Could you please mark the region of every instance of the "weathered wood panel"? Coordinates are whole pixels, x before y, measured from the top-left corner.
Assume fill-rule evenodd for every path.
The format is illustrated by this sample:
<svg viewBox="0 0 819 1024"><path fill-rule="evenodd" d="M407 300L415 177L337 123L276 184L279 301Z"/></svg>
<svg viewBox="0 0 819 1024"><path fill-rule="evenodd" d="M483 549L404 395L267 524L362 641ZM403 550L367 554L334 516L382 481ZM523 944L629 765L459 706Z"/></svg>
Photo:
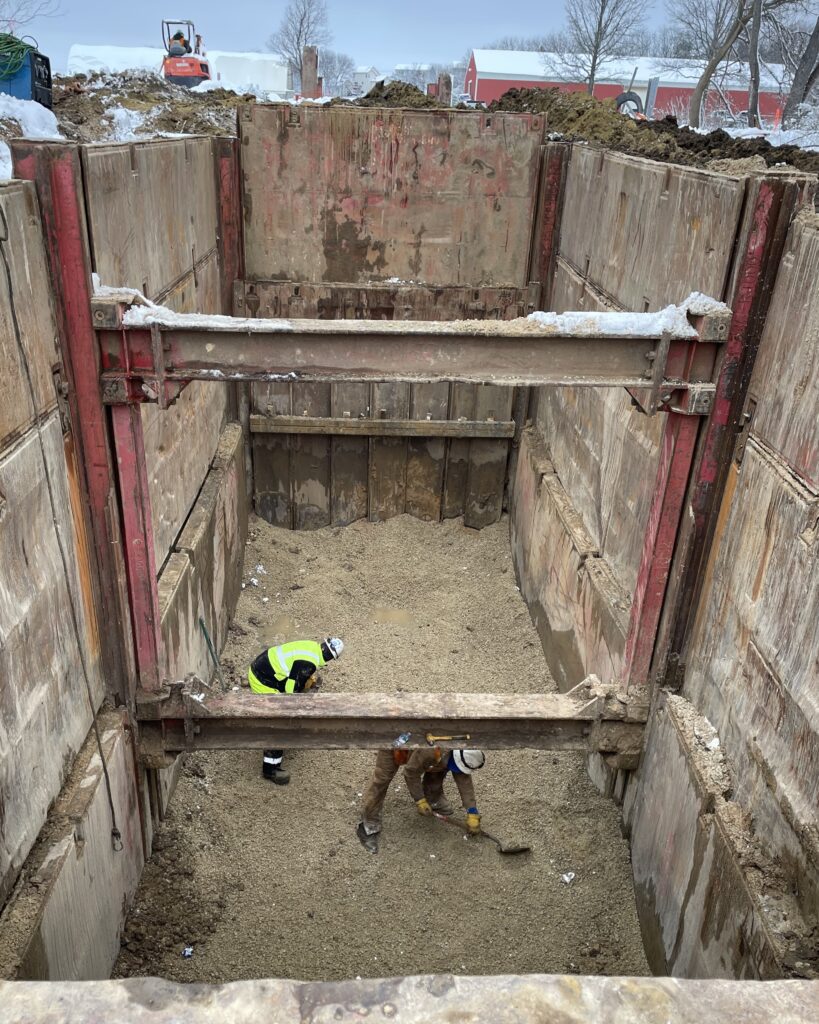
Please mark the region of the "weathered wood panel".
<svg viewBox="0 0 819 1024"><path fill-rule="evenodd" d="M464 522L466 526L479 529L498 521L503 511L503 499L509 446L507 442L484 439L471 439L470 444L464 514ZM475 410L475 419L507 420L511 418L515 389L490 385L478 385L476 389Z"/></svg>
<svg viewBox="0 0 819 1024"><path fill-rule="evenodd" d="M230 312L222 309L216 231L218 204L211 139L201 138L144 143L92 146L82 149L93 267L104 284L132 287L180 312ZM225 420L228 394L224 386L190 384L175 405L164 411L149 405L143 406L142 413L151 502L154 518L155 560L161 568L193 504L216 449Z"/></svg>
<svg viewBox="0 0 819 1024"><path fill-rule="evenodd" d="M330 439L326 436L293 435L290 440L291 450L291 478L294 524L295 529L317 529L330 524L331 519L330 502ZM291 387L292 405L295 415L331 416L330 390L332 385L323 383L293 383Z"/></svg>
<svg viewBox="0 0 819 1024"><path fill-rule="evenodd" d="M11 304L5 273L0 273L0 449L31 426L35 417L55 407L56 399L52 368L59 360L51 301L51 286L44 254L39 213L34 186L28 183L10 182L0 186L0 207L9 238L1 243L11 275L16 315L23 347L31 376L36 409L32 407L24 365L20 355L12 318Z"/></svg>
<svg viewBox="0 0 819 1024"><path fill-rule="evenodd" d="M469 466L469 441L465 439L452 439L448 444L444 489L442 497L442 518L454 518L464 514ZM476 386L459 383L450 384L450 418L454 420L463 419L474 421L476 396Z"/></svg>
<svg viewBox="0 0 819 1024"><path fill-rule="evenodd" d="M83 656L73 629L71 604L77 618L94 709L105 696L100 674L95 625L87 619L84 593L90 570L77 539L83 528L72 519L77 503L72 503L59 416L55 410L41 423L41 440L35 428L0 453L0 697L0 885L0 902L4 899L43 824L49 806L58 794L74 757L90 728L92 711L83 670ZM65 547L69 577L66 581L56 529ZM49 497L49 483L53 490L54 510Z"/></svg>
<svg viewBox="0 0 819 1024"><path fill-rule="evenodd" d="M693 289L722 299L744 195L744 179L627 156L586 146L573 147L566 183L559 254L620 308L640 312L682 301Z"/></svg>
<svg viewBox="0 0 819 1024"><path fill-rule="evenodd" d="M819 218L805 211L793 224L784 258L781 262L748 395L756 401L753 430L772 446L814 487L819 487L819 432L816 425L819 412L819 288L816 283L819 270Z"/></svg>
<svg viewBox="0 0 819 1024"><path fill-rule="evenodd" d="M445 462L445 441L441 438L409 438L407 446L406 497L405 512L425 520L439 521L441 517L441 500ZM445 383L433 384L420 384L412 387L411 406L411 418L421 420L447 418L449 398L449 385Z"/></svg>
<svg viewBox="0 0 819 1024"><path fill-rule="evenodd" d="M543 120L540 116L442 110L415 111L334 107L301 107L249 104L240 117L247 275L251 279L281 279L299 282L360 282L391 279L446 285L509 285L525 288L538 171Z"/></svg>
<svg viewBox="0 0 819 1024"><path fill-rule="evenodd" d="M596 545L555 472L541 437L533 429L524 430L521 439L511 509L511 547L521 590L537 628L548 664L560 690L567 690L592 672L605 679L617 679L622 673L627 621L627 602L606 560L599 557Z"/></svg>
<svg viewBox="0 0 819 1024"><path fill-rule="evenodd" d="M402 438L373 438L370 442L369 467L369 501L368 516L371 521L378 521L402 514L405 508L406 486L407 442ZM371 406L373 415L385 418L409 418L410 394L410 385L398 383L378 383L371 386Z"/></svg>
<svg viewBox="0 0 819 1024"><path fill-rule="evenodd" d="M199 621L203 619L217 651L223 646L240 591L244 550L247 534L247 506L242 432L239 424L230 424L223 432L212 464L190 516L175 545L159 583L162 633L168 655L170 678L181 679L190 671L207 680L213 675L213 666Z"/></svg>
<svg viewBox="0 0 819 1024"><path fill-rule="evenodd" d="M819 912L819 837L815 818L819 789L819 534L819 495L791 472L786 462L751 435L741 465L731 470L697 620L684 691L716 726L737 770L738 797L763 825L768 848L790 868L809 912Z"/></svg>
<svg viewBox="0 0 819 1024"><path fill-rule="evenodd" d="M236 315L250 315L269 318L362 319L372 320L383 319L452 320L464 317L479 319L512 319L527 314L527 289L409 284L397 281L371 282L365 286L337 283L292 282L253 280L236 287Z"/></svg>
<svg viewBox="0 0 819 1024"><path fill-rule="evenodd" d="M345 525L367 516L368 468L369 443L367 437L331 437L332 484L331 491L331 521L337 525ZM337 417L348 417L353 420L370 414L370 385L363 382L331 385L331 415Z"/></svg>

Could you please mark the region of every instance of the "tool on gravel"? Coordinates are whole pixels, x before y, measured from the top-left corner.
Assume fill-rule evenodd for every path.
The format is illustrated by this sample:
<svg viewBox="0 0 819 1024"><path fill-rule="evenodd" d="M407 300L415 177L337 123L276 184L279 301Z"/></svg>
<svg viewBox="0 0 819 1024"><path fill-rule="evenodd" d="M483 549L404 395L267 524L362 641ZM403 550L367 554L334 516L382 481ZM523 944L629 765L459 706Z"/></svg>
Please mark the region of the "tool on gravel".
<svg viewBox="0 0 819 1024"><path fill-rule="evenodd" d="M356 832L357 836L364 847L369 853L374 854L378 853L378 834L368 834L364 826L363 822L358 824Z"/></svg>
<svg viewBox="0 0 819 1024"><path fill-rule="evenodd" d="M427 732L426 737L427 743L432 746L437 742L444 741L467 741L471 738L469 734L461 735L435 735Z"/></svg>
<svg viewBox="0 0 819 1024"><path fill-rule="evenodd" d="M492 834L481 828L477 835L484 837L490 840L497 846L500 853L504 855L513 855L525 853L531 851L531 846L527 844L509 843L503 841ZM458 829L468 835L470 834L465 825L449 817L433 812L435 818L442 822Z"/></svg>

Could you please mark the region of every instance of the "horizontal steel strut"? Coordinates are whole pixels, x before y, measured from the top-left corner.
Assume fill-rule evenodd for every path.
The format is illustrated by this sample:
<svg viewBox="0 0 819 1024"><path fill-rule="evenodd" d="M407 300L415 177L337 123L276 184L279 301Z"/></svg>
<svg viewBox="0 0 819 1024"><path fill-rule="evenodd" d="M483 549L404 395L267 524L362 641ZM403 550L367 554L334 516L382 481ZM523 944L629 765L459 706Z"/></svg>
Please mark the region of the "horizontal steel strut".
<svg viewBox="0 0 819 1024"><path fill-rule="evenodd" d="M185 750L253 748L383 749L395 745L397 738L408 733L410 738L399 745L410 749L427 746L427 733L440 736L469 734L471 746L490 748L524 748L595 751L605 755L613 767L636 768L648 706L645 691L620 692L590 676L567 694L500 695L490 694L328 693L264 696L242 691L223 694L198 693L197 680L173 684L158 692L143 693L137 702L142 757L151 766L161 766ZM442 747L463 745L441 741Z"/></svg>
<svg viewBox="0 0 819 1024"><path fill-rule="evenodd" d="M155 401L163 407L173 402L187 383L194 380L225 381L275 380L457 382L515 385L626 386L648 413L663 408L702 416L709 411L719 344L727 334L730 313L726 310L685 318L685 309L671 330L663 329L657 314L564 314L543 326L530 320L496 321L453 321L264 320L175 314L160 307L130 307L120 297L95 302L93 312L101 347L103 401L113 405Z"/></svg>

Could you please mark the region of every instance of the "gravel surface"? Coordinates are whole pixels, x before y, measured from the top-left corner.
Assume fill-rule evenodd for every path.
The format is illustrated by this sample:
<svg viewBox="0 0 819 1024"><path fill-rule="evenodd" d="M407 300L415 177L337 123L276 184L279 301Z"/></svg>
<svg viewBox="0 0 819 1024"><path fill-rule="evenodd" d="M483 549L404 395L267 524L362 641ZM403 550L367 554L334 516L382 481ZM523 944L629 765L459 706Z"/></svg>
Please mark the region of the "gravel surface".
<svg viewBox="0 0 819 1024"><path fill-rule="evenodd" d="M270 976L303 979L334 979L429 972L648 974L636 916L628 852L617 807L594 790L580 754L489 751L486 768L475 776L484 825L503 839L532 844L532 854L502 857L488 840L468 839L439 821L419 818L399 774L388 797L379 854L368 855L355 836L359 799L373 765L373 752L290 751L284 759L293 779L288 787L275 787L261 778L259 751L194 754L188 758L127 924L115 976L154 974L177 980L211 982ZM242 682L248 661L264 646L290 638L341 635L346 645L343 658L324 671L324 687L335 692L414 690L525 692L553 690L534 627L514 582L506 520L477 533L454 521L433 525L405 516L385 522L294 534L253 518L245 561L246 584L223 660L234 685Z"/></svg>

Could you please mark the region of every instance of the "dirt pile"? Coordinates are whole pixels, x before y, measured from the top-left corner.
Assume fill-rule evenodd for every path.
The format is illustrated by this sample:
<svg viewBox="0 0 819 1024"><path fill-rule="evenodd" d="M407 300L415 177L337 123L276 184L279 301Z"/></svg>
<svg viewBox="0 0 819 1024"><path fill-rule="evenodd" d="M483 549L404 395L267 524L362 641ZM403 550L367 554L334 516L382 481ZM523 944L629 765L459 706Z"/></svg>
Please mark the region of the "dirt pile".
<svg viewBox="0 0 819 1024"><path fill-rule="evenodd" d="M594 142L616 151L657 160L710 169L714 161L735 161L758 157L769 167L786 164L808 173L819 173L819 154L790 145L774 147L764 139L734 139L722 130L702 134L677 125L675 118L669 116L661 120L638 122L618 113L611 101L600 101L584 93L568 93L555 89L512 89L490 105L490 110L537 113L545 114L547 132L558 133L566 139Z"/></svg>
<svg viewBox="0 0 819 1024"><path fill-rule="evenodd" d="M259 750L190 755L127 923L115 976L156 975L181 981L214 983L253 977L333 979L450 972L460 974L532 973L647 974L636 914L627 843L621 834L618 809L588 779L583 754L511 750L490 752L474 783L486 827L505 840L530 843L533 851L522 857L502 857L488 840L468 840L456 830L418 815L399 772L389 790L379 854L367 854L356 836L361 794L373 768L372 750L289 750L285 755L291 785L276 787L262 779ZM228 685L245 686L247 663L266 646L290 638L341 635L345 640L344 656L322 673L326 692L541 692L553 690L535 629L514 581L506 520L477 533L456 520L434 525L404 516L381 523L294 533L252 518L244 565L245 585L222 659Z"/></svg>
<svg viewBox="0 0 819 1024"><path fill-rule="evenodd" d="M418 109L427 108L442 108L441 104L432 97L428 96L415 86L411 84L399 81L381 81L376 83L366 95L353 101L338 100L333 102L352 103L357 106L371 107L414 108Z"/></svg>
<svg viewBox="0 0 819 1024"><path fill-rule="evenodd" d="M104 74L80 75L55 79L53 95L53 110L62 133L69 140L83 143L107 140L116 141L137 137L175 133L221 135L237 135L237 107L255 98L220 89L197 93L168 82L158 74L143 72L123 72L115 75Z"/></svg>

